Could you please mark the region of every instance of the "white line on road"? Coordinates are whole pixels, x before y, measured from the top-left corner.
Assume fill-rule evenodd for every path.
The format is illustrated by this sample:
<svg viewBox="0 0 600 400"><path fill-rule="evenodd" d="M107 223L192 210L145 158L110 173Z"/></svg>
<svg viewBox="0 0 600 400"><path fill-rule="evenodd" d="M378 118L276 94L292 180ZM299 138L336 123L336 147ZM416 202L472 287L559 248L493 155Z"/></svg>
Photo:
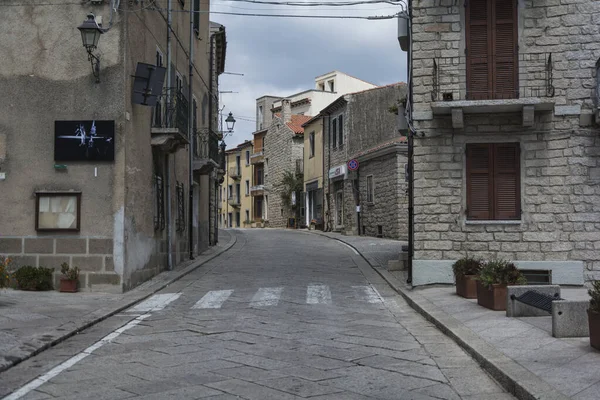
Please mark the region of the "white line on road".
<svg viewBox="0 0 600 400"><path fill-rule="evenodd" d="M149 298L141 303L132 308L127 310L127 312L137 313L144 313L154 311L159 311L163 309L170 303L174 301L180 297L182 293L167 293L165 294L160 294L154 295Z"/></svg>
<svg viewBox="0 0 600 400"><path fill-rule="evenodd" d="M326 285L309 285L307 288L307 298L306 300L307 304L331 304L332 300L331 299L331 293L329 287Z"/></svg>
<svg viewBox="0 0 600 400"><path fill-rule="evenodd" d="M222 304L230 297L234 290L221 290L219 291L210 291L197 302L191 309L203 309L210 308L214 309L221 308Z"/></svg>
<svg viewBox="0 0 600 400"><path fill-rule="evenodd" d="M382 302L381 296L379 294L376 290L376 289L370 286L353 286L354 289L358 292L360 292L359 296L364 298L367 302L373 304Z"/></svg>
<svg viewBox="0 0 600 400"><path fill-rule="evenodd" d="M273 288L260 288L257 292L253 297L250 306L253 307L276 306L281 296L281 294L284 288L282 287L275 287Z"/></svg>
<svg viewBox="0 0 600 400"><path fill-rule="evenodd" d="M91 354L99 348L112 341L122 333L132 328L150 316L150 314L145 314L140 316L139 316L125 325L106 336L91 346L57 366L45 374L33 380L15 392L3 398L3 400L17 400L21 398L71 367Z"/></svg>

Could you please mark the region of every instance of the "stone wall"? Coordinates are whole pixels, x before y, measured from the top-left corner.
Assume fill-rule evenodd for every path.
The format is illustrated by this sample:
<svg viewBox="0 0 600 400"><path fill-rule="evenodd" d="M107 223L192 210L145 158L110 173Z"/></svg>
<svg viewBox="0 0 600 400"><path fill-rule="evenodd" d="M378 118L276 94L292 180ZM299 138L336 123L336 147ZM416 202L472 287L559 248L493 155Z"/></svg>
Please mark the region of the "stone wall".
<svg viewBox="0 0 600 400"><path fill-rule="evenodd" d="M395 152L391 154L361 162L360 167L359 182L361 205L361 234L372 236L378 236L378 225L382 226L383 237L404 240L408 238L407 220L408 216L407 209L407 196L406 191L407 185L404 179L404 174L398 172L403 170L407 160L405 155ZM374 193L374 199L373 203L367 202L367 179L369 175L373 175Z"/></svg>

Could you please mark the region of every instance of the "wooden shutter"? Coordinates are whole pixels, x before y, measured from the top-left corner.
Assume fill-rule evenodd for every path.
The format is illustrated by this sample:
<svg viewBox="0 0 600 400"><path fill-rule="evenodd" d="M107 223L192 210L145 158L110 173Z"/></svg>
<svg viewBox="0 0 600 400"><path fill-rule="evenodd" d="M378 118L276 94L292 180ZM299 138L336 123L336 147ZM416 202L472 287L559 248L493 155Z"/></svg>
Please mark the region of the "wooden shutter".
<svg viewBox="0 0 600 400"><path fill-rule="evenodd" d="M468 219L486 220L492 219L492 196L493 190L492 179L493 181L491 157L492 155L490 144L471 144L467 146L467 161L466 165L467 173L467 215Z"/></svg>
<svg viewBox="0 0 600 400"><path fill-rule="evenodd" d="M467 99L471 100L486 99L491 98L491 94L492 70L491 66L492 58L492 41L491 18L492 11L490 6L491 0L469 0L466 15L467 22L466 26L467 52Z"/></svg>
<svg viewBox="0 0 600 400"><path fill-rule="evenodd" d="M338 120L338 127L339 125L338 131L339 141L339 145L342 146L344 142L343 123L343 115L339 115Z"/></svg>
<svg viewBox="0 0 600 400"><path fill-rule="evenodd" d="M331 127L332 147L335 148L337 147L337 118L333 118L332 120Z"/></svg>
<svg viewBox="0 0 600 400"><path fill-rule="evenodd" d="M517 5L515 0L494 0L493 17L493 53L494 59L492 72L494 79L493 89L495 94L494 98L502 99L518 97L518 81L517 58L518 49L517 44Z"/></svg>
<svg viewBox="0 0 600 400"><path fill-rule="evenodd" d="M520 219L520 168L519 143L507 143L503 144L494 144L494 210L494 219L507 220Z"/></svg>

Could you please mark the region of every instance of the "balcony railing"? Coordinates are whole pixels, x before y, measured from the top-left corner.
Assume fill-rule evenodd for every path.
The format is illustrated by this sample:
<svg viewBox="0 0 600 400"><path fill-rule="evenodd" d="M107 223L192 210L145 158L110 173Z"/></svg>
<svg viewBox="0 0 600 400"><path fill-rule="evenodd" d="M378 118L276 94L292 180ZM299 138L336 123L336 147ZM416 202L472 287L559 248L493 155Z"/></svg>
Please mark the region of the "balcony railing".
<svg viewBox="0 0 600 400"><path fill-rule="evenodd" d="M431 100L435 102L444 101L471 100L491 100L527 98L553 97L555 92L552 75L553 71L552 55L548 53L519 53L514 57L494 56L479 58L461 56L457 57L439 58L434 59L432 73L433 89L431 93ZM488 65L496 65L496 70L492 71Z"/></svg>
<svg viewBox="0 0 600 400"><path fill-rule="evenodd" d="M241 177L241 170L238 166L229 168L229 176L232 178L237 180L238 179Z"/></svg>
<svg viewBox="0 0 600 400"><path fill-rule="evenodd" d="M195 155L196 159L207 160L213 160L218 166L220 162L219 149L219 140L216 134L207 130L203 130L201 131L196 131L194 136L196 141L194 148L195 150Z"/></svg>
<svg viewBox="0 0 600 400"><path fill-rule="evenodd" d="M262 150L261 151L251 154L250 159L250 163L254 165L255 164L259 164L264 162L264 154Z"/></svg>
<svg viewBox="0 0 600 400"><path fill-rule="evenodd" d="M188 115L189 105L188 101L184 96L182 92L173 88L169 91L165 90L159 101L154 109L152 124L153 131L154 130L177 129L181 135L187 138L188 136Z"/></svg>
<svg viewBox="0 0 600 400"><path fill-rule="evenodd" d="M258 185L257 185L250 187L250 192L251 196L260 196L264 194L264 185L262 184Z"/></svg>
<svg viewBox="0 0 600 400"><path fill-rule="evenodd" d="M228 204L233 207L239 207L241 203L240 204L240 200L238 196L233 196L228 198Z"/></svg>

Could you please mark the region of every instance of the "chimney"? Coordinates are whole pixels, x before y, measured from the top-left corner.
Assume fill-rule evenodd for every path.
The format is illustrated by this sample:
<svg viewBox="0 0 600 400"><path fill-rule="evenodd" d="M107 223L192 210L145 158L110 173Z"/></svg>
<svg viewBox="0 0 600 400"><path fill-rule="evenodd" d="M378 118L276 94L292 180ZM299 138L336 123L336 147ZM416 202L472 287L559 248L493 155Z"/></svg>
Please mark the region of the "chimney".
<svg viewBox="0 0 600 400"><path fill-rule="evenodd" d="M292 113L291 112L291 103L290 99L282 99L282 110L281 114L283 122L284 123L290 122Z"/></svg>

